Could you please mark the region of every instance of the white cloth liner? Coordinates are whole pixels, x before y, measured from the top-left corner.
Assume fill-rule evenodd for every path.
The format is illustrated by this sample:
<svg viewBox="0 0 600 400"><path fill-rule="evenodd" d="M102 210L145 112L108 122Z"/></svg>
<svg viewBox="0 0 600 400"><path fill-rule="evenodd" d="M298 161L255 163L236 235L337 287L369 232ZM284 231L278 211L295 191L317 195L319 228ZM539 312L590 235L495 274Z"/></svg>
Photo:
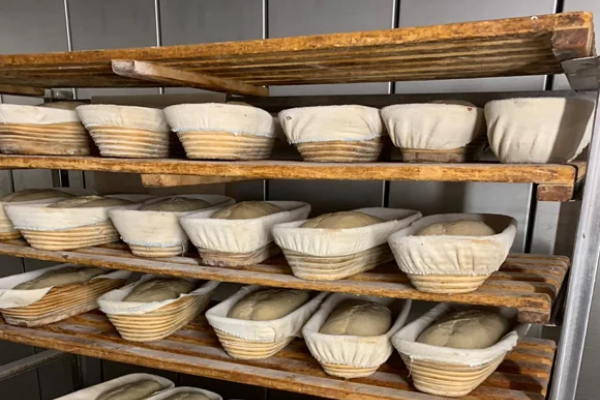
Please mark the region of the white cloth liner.
<svg viewBox="0 0 600 400"><path fill-rule="evenodd" d="M381 218L388 221L372 225L358 228L336 229L306 228L299 228L306 220L297 221L275 225L272 231L275 242L281 248L308 255L333 257L355 254L378 246L387 242L389 235L396 231L409 225L422 216L420 212L414 210L374 207L353 210Z"/></svg>
<svg viewBox="0 0 600 400"><path fill-rule="evenodd" d="M389 236L388 241L400 270L408 274L423 275L433 274L464 275L488 275L498 270L508 255L516 233L516 219L507 216L488 214L439 214L421 218L410 226L396 232ZM414 236L419 230L436 223L460 220L482 221L488 219L496 219L499 226L506 225L502 232L488 236L456 236L446 235Z"/></svg>
<svg viewBox="0 0 600 400"><path fill-rule="evenodd" d="M29 272L9 276L0 279L0 308L7 309L28 306L42 299L53 287L44 288L29 290L13 290L14 287L20 284L34 279L49 271L66 268L72 266L80 266L80 265L68 263L70 264L62 264ZM127 280L132 273L128 271L114 271L109 269L105 269L106 273L93 278L90 280L101 279L106 279Z"/></svg>
<svg viewBox="0 0 600 400"><path fill-rule="evenodd" d="M163 400L168 398L176 394L189 392L196 393L204 394L206 396L211 400L223 400L222 396L214 392L204 389L197 388L193 387L177 387L169 389L163 391L158 394L148 398L147 400Z"/></svg>
<svg viewBox="0 0 600 400"><path fill-rule="evenodd" d="M488 363L510 351L517 345L518 341L526 335L531 325L521 323L508 333L496 344L485 349L456 349L425 344L416 342L419 335L437 319L451 310L452 305L448 303L441 303L419 318L398 331L392 338L392 344L400 354L407 356L412 360L427 361L439 363L476 367ZM510 311L501 308L500 313L508 318ZM410 372L411 366L407 365Z"/></svg>
<svg viewBox="0 0 600 400"><path fill-rule="evenodd" d="M132 383L144 380L154 380L163 386L163 390L159 393L163 393L165 390L173 388L176 385L171 381L165 378L155 375L141 373L137 373L124 376L102 383L83 389L54 400L96 400L101 395L112 390L130 383Z"/></svg>
<svg viewBox="0 0 600 400"><path fill-rule="evenodd" d="M161 301L147 302L126 302L122 300L139 285L149 280L161 277L155 275L147 274L142 276L139 280L124 287L107 292L98 298L99 309L107 315L142 315L159 309L177 301L184 297L193 296L203 296L214 290L218 286L220 282L214 281L207 281L201 286L189 293L185 294L180 294L179 298ZM200 280L185 278L180 278L198 284Z"/></svg>
<svg viewBox="0 0 600 400"><path fill-rule="evenodd" d="M484 132L485 124L484 120L483 109L472 106L449 104L441 104L428 103L424 104L402 104L385 107L381 111L381 116L393 143L396 147L414 149L449 150L464 147L478 136Z"/></svg>
<svg viewBox="0 0 600 400"><path fill-rule="evenodd" d="M197 248L232 253L247 253L260 249L273 241L272 229L274 225L287 222L305 219L310 212L311 207L308 203L293 201L268 201L270 203L281 207L284 211L257 218L236 220L218 219L211 219L210 216L215 213L194 213L188 214L180 219L181 224L191 241Z"/></svg>
<svg viewBox="0 0 600 400"><path fill-rule="evenodd" d="M62 109L36 106L8 104L0 104L0 123L7 124L30 124L39 125L56 124L76 122L81 124L81 122L75 110Z"/></svg>
<svg viewBox="0 0 600 400"><path fill-rule="evenodd" d="M156 132L161 132L168 133L170 130L163 112L161 109L132 106L92 104L90 105L83 105L76 108L75 110L88 130L97 127L120 127L134 129L141 129Z"/></svg>
<svg viewBox="0 0 600 400"><path fill-rule="evenodd" d="M109 210L109 217L121 236L122 240L129 244L152 247L170 247L179 245L183 247L189 241L178 220L183 216L192 213L207 213L211 216L214 211L226 206L235 204L235 200L229 197L218 195L186 195L166 196L150 200L134 207L119 207ZM177 212L173 211L139 210L140 207L173 197L193 199L199 199L209 202L213 206L197 210Z"/></svg>
<svg viewBox="0 0 600 400"><path fill-rule="evenodd" d="M226 132L236 135L242 134L246 135L266 137L275 137L276 133L272 116L267 112L261 109L255 107L232 104L214 103L204 103L202 104L183 104L171 106L164 109L165 114L168 122L174 132L203 131Z"/></svg>
<svg viewBox="0 0 600 400"><path fill-rule="evenodd" d="M405 323L411 307L412 301L370 296L358 296L351 294L336 293L327 298L316 313L311 317L302 330L303 336L311 353L320 363L351 366L359 368L375 368L386 362L393 350L390 339ZM393 302L403 301L402 309L396 317L391 328L383 335L370 336L336 335L319 333L322 326L340 302L351 299L356 299L376 302L389 307Z"/></svg>
<svg viewBox="0 0 600 400"><path fill-rule="evenodd" d="M0 201L0 232L7 232L11 231L15 229L9 219L5 212L4 207L7 205L27 205L34 204L53 203L62 200L66 200L69 198L63 197L57 197L55 198L50 198L34 200L18 202L6 202ZM50 189L59 191L63 192L72 193L78 196L91 195L92 193L75 189L63 188L48 188Z"/></svg>
<svg viewBox="0 0 600 400"><path fill-rule="evenodd" d="M366 141L385 135L379 110L375 108L356 105L343 105L339 106L324 106L295 108L284 110L279 113L279 119L289 143L323 142L332 141Z"/></svg>
<svg viewBox="0 0 600 400"><path fill-rule="evenodd" d="M250 341L258 342L271 343L279 342L287 338L299 335L303 326L306 322L317 309L323 300L327 295L327 293L318 293L306 303L286 316L275 320L263 321L253 321L229 318L227 316L232 307L245 297L253 292L264 289L269 289L266 287L253 285L244 287L237 292L225 300L208 310L205 315L210 325L214 328L220 330L236 337Z"/></svg>
<svg viewBox="0 0 600 400"><path fill-rule="evenodd" d="M485 117L487 121L490 147L496 156L504 163L564 163L575 159L589 143L591 138L595 103L589 100L569 98L516 98L512 99L490 101L485 106Z"/></svg>
<svg viewBox="0 0 600 400"><path fill-rule="evenodd" d="M36 204L22 205L18 203L14 203L4 207L6 213L16 229L24 229L38 231L56 231L99 224L109 220L108 210L115 207L134 208L137 204L101 207L77 208L48 208L49 203L41 204ZM146 200L155 196L132 194L120 194L116 195L107 195L103 197L118 198L134 201L139 201Z"/></svg>

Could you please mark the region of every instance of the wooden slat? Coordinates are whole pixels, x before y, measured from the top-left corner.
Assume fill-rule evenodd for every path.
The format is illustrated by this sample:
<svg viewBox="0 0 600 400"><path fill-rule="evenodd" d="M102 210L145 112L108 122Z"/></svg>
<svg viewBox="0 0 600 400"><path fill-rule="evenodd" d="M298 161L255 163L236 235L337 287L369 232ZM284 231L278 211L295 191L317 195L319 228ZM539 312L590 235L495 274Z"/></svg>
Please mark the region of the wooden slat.
<svg viewBox="0 0 600 400"><path fill-rule="evenodd" d="M178 69L161 65L156 63L132 60L112 60L112 71L118 75L130 78L155 82L164 85L189 86L195 88L203 89L234 94L265 97L269 95L269 89L225 78L218 78L208 75Z"/></svg>
<svg viewBox="0 0 600 400"><path fill-rule="evenodd" d="M105 317L99 311L75 317L42 328L32 329L10 326L0 321L0 339L132 364L296 392L335 399L364 400L442 400L437 397L416 392L411 386L409 372L395 353L376 373L369 377L350 380L343 380L327 376L310 354L304 342L300 338L274 356L264 360L244 361L234 360L225 354L203 316L166 339L150 343L132 343L121 339ZM556 345L551 341L535 339L524 339L489 378L483 384L464 399L469 400L542 400L546 393Z"/></svg>
<svg viewBox="0 0 600 400"><path fill-rule="evenodd" d="M0 84L0 94L25 96L42 97L45 95L45 89L42 87L37 87L21 85L4 84Z"/></svg>
<svg viewBox="0 0 600 400"><path fill-rule="evenodd" d="M122 59L156 62L165 67L258 85L304 84L465 78L553 74L562 72L561 61L594 55L592 14L577 12L498 20L384 30L222 43L144 48L0 56L0 84L29 85L44 87L113 87L156 86L157 83L116 75L111 69L111 60Z"/></svg>
<svg viewBox="0 0 600 400"><path fill-rule="evenodd" d="M263 161L231 162L198 161L171 159L150 160L138 159L120 159L96 157L24 156L16 155L0 155L0 169L37 168L140 173L145 174L169 174L192 175L211 177L230 177L252 179L310 179L420 181L485 182L532 183L538 184L538 199L546 201L568 201L572 199L575 184L577 177L577 168L572 165L540 164L501 164L489 163L455 164L370 163L314 163L290 161L267 160Z"/></svg>
<svg viewBox="0 0 600 400"><path fill-rule="evenodd" d="M447 301L468 304L511 307L518 310L518 319L522 322L542 324L549 322L553 300L556 296L569 266L569 258L558 256L543 256L519 254L509 256L500 271L492 275L481 288L474 292L463 294L449 295L420 292L413 288L408 279L394 264L383 265L374 270L337 281L308 281L294 277L284 259L280 257L269 260L265 263L236 269L202 266L199 259L193 256L162 259L144 259L133 256L124 246L98 247L77 250L57 252L33 249L21 241L0 242L0 255L8 255L20 257L104 267L141 272L238 283L356 294L440 302Z"/></svg>
<svg viewBox="0 0 600 400"><path fill-rule="evenodd" d="M245 178L234 177L204 176L182 175L152 174L141 174L141 181L143 186L147 188L177 187L201 185L223 183L228 183L248 180Z"/></svg>

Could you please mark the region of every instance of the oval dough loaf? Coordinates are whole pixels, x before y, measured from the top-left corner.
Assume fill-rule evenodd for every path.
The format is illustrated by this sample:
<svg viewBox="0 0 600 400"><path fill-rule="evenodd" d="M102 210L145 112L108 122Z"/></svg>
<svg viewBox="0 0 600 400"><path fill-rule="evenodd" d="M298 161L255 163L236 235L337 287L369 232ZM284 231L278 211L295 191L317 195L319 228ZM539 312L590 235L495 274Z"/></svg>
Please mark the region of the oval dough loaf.
<svg viewBox="0 0 600 400"><path fill-rule="evenodd" d="M122 205L133 204L133 202L125 199L114 198L110 198L99 196L91 195L93 196L84 196L71 199L63 200L52 204L47 207L50 208L81 208L104 207L110 207Z"/></svg>
<svg viewBox="0 0 600 400"><path fill-rule="evenodd" d="M391 311L386 307L379 303L361 300L344 300L334 309L320 329L320 333L335 335L370 336L376 336L384 334L391 328L392 322Z"/></svg>
<svg viewBox="0 0 600 400"><path fill-rule="evenodd" d="M92 267L71 266L56 270L52 270L32 280L19 284L12 289L23 290L29 290L73 284L86 282L96 276L106 273L106 271L100 268Z"/></svg>
<svg viewBox="0 0 600 400"><path fill-rule="evenodd" d="M28 190L17 191L19 192L10 193L0 197L0 201L5 202L19 202L39 200L54 198L66 198L73 197L74 195L60 191L51 189L26 189Z"/></svg>
<svg viewBox="0 0 600 400"><path fill-rule="evenodd" d="M111 390L102 394L94 400L142 400L148 398L155 393L163 389L160 383L154 380L140 380L142 381L133 382Z"/></svg>
<svg viewBox="0 0 600 400"><path fill-rule="evenodd" d="M297 309L308 301L310 297L310 293L306 291L290 289L266 289L254 292L246 296L231 308L227 316L235 319L259 321L273 320L281 318L289 314Z"/></svg>
<svg viewBox="0 0 600 400"><path fill-rule="evenodd" d="M181 392L168 397L169 398L163 399L166 400L210 400L209 397L201 393L193 392Z"/></svg>
<svg viewBox="0 0 600 400"><path fill-rule="evenodd" d="M494 230L482 221L464 220L459 220L455 221L435 223L422 229L415 234L418 236L442 235L461 236L488 236L497 234Z"/></svg>
<svg viewBox="0 0 600 400"><path fill-rule="evenodd" d="M178 298L182 294L190 293L196 286L194 283L187 280L174 278L155 278L142 283L135 287L123 300L127 302L146 302L161 301Z"/></svg>
<svg viewBox="0 0 600 400"><path fill-rule="evenodd" d="M306 221L299 227L304 228L335 229L343 229L363 227L385 222L385 220L365 213L354 211L343 211L345 212L327 213Z"/></svg>
<svg viewBox="0 0 600 400"><path fill-rule="evenodd" d="M487 348L495 344L503 337L510 327L508 321L503 317L498 314L491 312L475 310L468 311L460 311L449 314L435 322L423 331L418 337L417 342L436 346L460 349L482 349Z"/></svg>
<svg viewBox="0 0 600 400"><path fill-rule="evenodd" d="M196 210L209 207L212 205L208 202L200 199L195 199L179 197L174 197L166 199L142 206L139 210L152 211L184 212Z"/></svg>
<svg viewBox="0 0 600 400"><path fill-rule="evenodd" d="M246 201L248 202L243 202L221 209L210 217L214 219L228 219L233 220L257 218L283 211L281 207L267 202L255 201Z"/></svg>

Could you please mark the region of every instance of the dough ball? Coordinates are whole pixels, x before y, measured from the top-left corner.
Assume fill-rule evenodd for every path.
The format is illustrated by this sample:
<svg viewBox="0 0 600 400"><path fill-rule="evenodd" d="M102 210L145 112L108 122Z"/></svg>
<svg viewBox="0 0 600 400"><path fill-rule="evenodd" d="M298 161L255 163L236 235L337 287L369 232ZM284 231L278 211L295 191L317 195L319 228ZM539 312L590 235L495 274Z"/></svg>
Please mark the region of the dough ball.
<svg viewBox="0 0 600 400"><path fill-rule="evenodd" d="M228 219L232 220L249 219L257 218L283 211L281 207L267 202L255 201L249 201L245 202L241 202L234 205L223 208L210 217L214 219Z"/></svg>
<svg viewBox="0 0 600 400"><path fill-rule="evenodd" d="M149 398L155 393L163 389L160 383L154 380L140 380L142 381L133 382L111 390L102 394L94 400L141 400Z"/></svg>
<svg viewBox="0 0 600 400"><path fill-rule="evenodd" d="M99 196L91 195L93 196L84 196L66 200L60 201L52 204L47 207L50 208L81 208L104 207L112 207L122 205L133 204L133 202L125 199L114 198L110 198Z"/></svg>
<svg viewBox="0 0 600 400"><path fill-rule="evenodd" d="M199 199L195 199L179 197L172 197L167 199L166 199L142 206L139 210L154 211L184 212L197 210L200 209L210 207L212 203Z"/></svg>
<svg viewBox="0 0 600 400"><path fill-rule="evenodd" d="M89 103L78 101L56 101L58 102L53 102L41 104L40 107L56 109L71 110L75 110L75 108L79 106L88 104Z"/></svg>
<svg viewBox="0 0 600 400"><path fill-rule="evenodd" d="M380 223L385 222L383 219L363 213L355 211L343 211L345 212L327 213L306 221L299 227L304 228L336 229L343 229L363 227Z"/></svg>
<svg viewBox="0 0 600 400"><path fill-rule="evenodd" d="M236 105L243 106L254 107L249 104L244 102L238 101L229 101L225 104L232 105Z"/></svg>
<svg viewBox="0 0 600 400"><path fill-rule="evenodd" d="M30 290L79 283L83 283L87 282L94 277L106 273L106 271L100 268L94 267L72 266L49 271L36 278L18 285L12 289L25 290Z"/></svg>
<svg viewBox="0 0 600 400"><path fill-rule="evenodd" d="M417 232L416 236L444 235L459 236L488 236L497 234L494 230L482 221L466 220L458 220L456 221L435 223L424 228Z"/></svg>
<svg viewBox="0 0 600 400"><path fill-rule="evenodd" d="M146 281L137 286L122 300L128 302L146 302L161 301L178 298L182 294L187 294L194 290L196 284L193 283L187 280L174 278L157 278Z"/></svg>
<svg viewBox="0 0 600 400"><path fill-rule="evenodd" d="M176 394L175 394L166 398L165 400L209 400L211 399L207 396L201 393L195 392L181 392Z"/></svg>
<svg viewBox="0 0 600 400"><path fill-rule="evenodd" d="M430 102L430 103L435 104L457 105L465 106L470 107L476 108L477 107L473 104L467 101L461 100L452 100L448 99L450 100L435 100Z"/></svg>
<svg viewBox="0 0 600 400"><path fill-rule="evenodd" d="M320 333L335 335L368 336L376 336L384 334L389 331L392 325L391 311L386 307L379 303L369 301L348 299L339 303L327 319L320 329Z"/></svg>
<svg viewBox="0 0 600 400"><path fill-rule="evenodd" d="M485 349L495 344L506 334L510 327L508 321L500 315L492 312L475 310L453 312L443 317L424 330L418 337L417 342L436 346L460 349Z"/></svg>
<svg viewBox="0 0 600 400"><path fill-rule="evenodd" d="M231 318L245 320L262 321L279 319L291 313L307 302L310 298L310 293L306 291L291 289L266 289L259 290L248 295L241 300L231 308L227 316Z"/></svg>
<svg viewBox="0 0 600 400"><path fill-rule="evenodd" d="M66 198L73 197L74 195L60 191L51 189L28 189L21 191L10 193L0 197L0 201L5 202L21 202L39 200L55 198Z"/></svg>

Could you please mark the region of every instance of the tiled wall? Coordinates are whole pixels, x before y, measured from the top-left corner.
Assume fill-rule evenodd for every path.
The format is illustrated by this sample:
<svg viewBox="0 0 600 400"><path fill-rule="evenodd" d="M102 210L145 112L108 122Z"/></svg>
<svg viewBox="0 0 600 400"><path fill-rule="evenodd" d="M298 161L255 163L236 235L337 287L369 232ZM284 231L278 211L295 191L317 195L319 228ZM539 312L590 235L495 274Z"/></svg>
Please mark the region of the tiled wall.
<svg viewBox="0 0 600 400"><path fill-rule="evenodd" d="M198 43L425 25L473 20L553 13L559 0L369 0L74 0L3 0L0 16L0 53L22 53ZM527 217L532 195L530 185L453 183L365 182L282 181L244 183L242 192L245 198L262 198L264 193L271 200L295 199L310 202L317 212L381 205L388 201L391 207L417 208L425 213L465 211L482 211L509 214L518 219L521 229L513 250L525 249L524 227L529 223ZM272 95L341 94L385 94L389 93L514 90L547 89L546 77L524 77L520 78L484 79L405 83L376 83L272 88ZM28 400L50 399L71 390L69 363L53 365L0 383L0 397ZM542 203L538 207L532 251L550 253L554 250L560 204ZM192 384L214 389L228 398L264 399L268 396L264 389L187 376L162 373L182 384ZM52 185L52 176L49 171L0 172L0 191ZM140 369L135 367L86 359L86 380L91 383ZM81 98L97 95L160 93L158 89L80 89L75 93ZM0 364L32 354L33 348L0 342ZM4 257L0 276L38 267L38 263ZM599 0L564 0L564 8L570 10L590 9L600 14ZM33 100L5 95L2 101L26 104ZM293 395L270 391L268 398L290 399ZM593 399L593 390L582 389L582 399ZM167 93L189 92L191 89L166 89ZM82 182L81 175L71 174L71 182ZM558 78L555 87L564 88L564 80ZM590 366L597 357L593 356L585 360ZM600 325L593 328L597 338Z"/></svg>

